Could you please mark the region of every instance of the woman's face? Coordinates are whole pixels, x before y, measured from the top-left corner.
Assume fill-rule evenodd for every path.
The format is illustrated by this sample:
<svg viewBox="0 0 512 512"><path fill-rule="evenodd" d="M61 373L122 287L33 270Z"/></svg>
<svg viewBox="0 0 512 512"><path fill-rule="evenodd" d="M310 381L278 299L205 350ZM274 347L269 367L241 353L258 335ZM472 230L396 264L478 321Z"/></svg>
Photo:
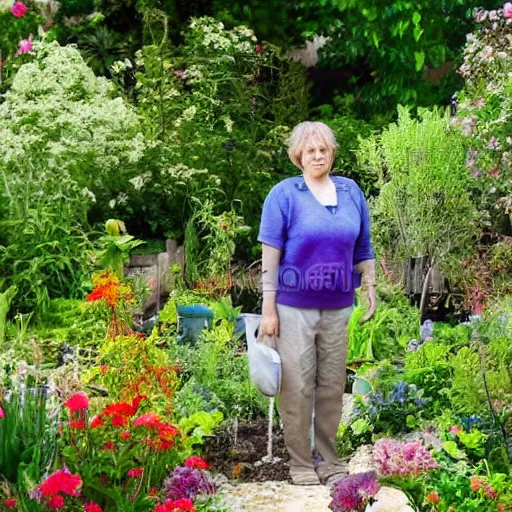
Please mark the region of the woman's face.
<svg viewBox="0 0 512 512"><path fill-rule="evenodd" d="M310 178L317 179L322 177L328 174L330 170L332 162L332 155L327 146L317 137L313 136L309 140L306 145L302 154L302 166L304 175Z"/></svg>

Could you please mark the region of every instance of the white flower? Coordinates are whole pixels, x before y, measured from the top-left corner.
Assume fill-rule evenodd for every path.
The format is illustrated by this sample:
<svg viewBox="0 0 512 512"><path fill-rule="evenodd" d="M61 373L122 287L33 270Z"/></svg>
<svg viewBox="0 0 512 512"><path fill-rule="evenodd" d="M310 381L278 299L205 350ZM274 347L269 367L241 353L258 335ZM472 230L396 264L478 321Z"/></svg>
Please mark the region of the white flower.
<svg viewBox="0 0 512 512"><path fill-rule="evenodd" d="M116 205L116 201L117 200L114 199L110 200L108 204L111 209L114 209Z"/></svg>
<svg viewBox="0 0 512 512"><path fill-rule="evenodd" d="M94 204L96 202L96 198L93 192L91 191L86 187L82 189L82 195L91 199L91 200Z"/></svg>

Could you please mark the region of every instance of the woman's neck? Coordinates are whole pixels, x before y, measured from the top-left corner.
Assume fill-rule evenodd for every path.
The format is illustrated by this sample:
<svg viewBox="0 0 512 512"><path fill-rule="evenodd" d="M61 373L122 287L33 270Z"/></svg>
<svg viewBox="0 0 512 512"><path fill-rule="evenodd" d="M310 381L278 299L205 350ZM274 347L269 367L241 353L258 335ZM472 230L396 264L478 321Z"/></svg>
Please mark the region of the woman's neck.
<svg viewBox="0 0 512 512"><path fill-rule="evenodd" d="M314 178L304 175L303 176L306 184L309 188L313 188L318 189L329 187L332 185L332 181L329 174L327 174L323 176L318 178Z"/></svg>

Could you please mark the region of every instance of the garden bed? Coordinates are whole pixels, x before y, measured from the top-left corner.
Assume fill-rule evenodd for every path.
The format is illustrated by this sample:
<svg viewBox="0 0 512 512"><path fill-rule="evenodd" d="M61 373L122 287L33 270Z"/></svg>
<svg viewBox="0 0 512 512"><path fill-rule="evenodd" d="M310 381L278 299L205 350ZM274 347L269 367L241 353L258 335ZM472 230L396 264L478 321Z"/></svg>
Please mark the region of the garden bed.
<svg viewBox="0 0 512 512"><path fill-rule="evenodd" d="M261 417L253 421L239 424L236 433L236 444L235 440L235 424L231 423L215 436L207 438L204 447L204 456L211 466L231 479L243 482L289 481L288 468L287 462L289 458L284 443L284 430L278 425L274 425L273 448L273 456L275 461L271 463L261 462L262 457L267 453L267 436L268 422L266 418Z"/></svg>

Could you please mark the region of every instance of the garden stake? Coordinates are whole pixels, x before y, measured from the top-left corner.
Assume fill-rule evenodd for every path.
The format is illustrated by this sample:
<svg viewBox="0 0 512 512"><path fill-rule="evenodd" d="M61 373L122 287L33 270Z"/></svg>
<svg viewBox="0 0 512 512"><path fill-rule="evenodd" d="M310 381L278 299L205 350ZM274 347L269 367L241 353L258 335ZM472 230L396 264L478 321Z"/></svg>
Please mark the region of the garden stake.
<svg viewBox="0 0 512 512"><path fill-rule="evenodd" d="M271 397L269 401L269 414L268 433L267 456L269 462L272 461L273 443L273 438L272 440L273 432L273 420L274 406L275 398Z"/></svg>

